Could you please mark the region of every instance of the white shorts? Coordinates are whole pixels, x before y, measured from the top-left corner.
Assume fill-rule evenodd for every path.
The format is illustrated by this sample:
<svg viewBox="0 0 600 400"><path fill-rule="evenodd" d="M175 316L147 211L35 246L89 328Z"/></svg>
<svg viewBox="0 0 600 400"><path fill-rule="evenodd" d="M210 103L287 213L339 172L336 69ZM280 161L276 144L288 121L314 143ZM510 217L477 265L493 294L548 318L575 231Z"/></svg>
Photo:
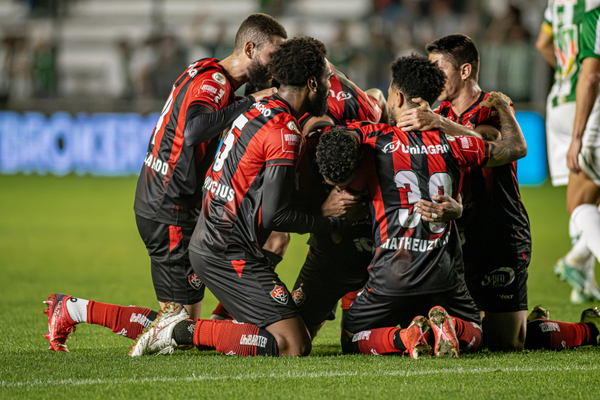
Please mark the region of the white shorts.
<svg viewBox="0 0 600 400"><path fill-rule="evenodd" d="M566 161L566 154L571 143L576 107L575 102L568 102L554 107L548 102L546 113L546 129L548 161L553 186L559 186L568 184L569 171ZM584 160L580 154L580 164L585 173L600 186L600 156L598 152L600 148L600 98L598 98L590 115L584 134L584 141L582 151Z"/></svg>

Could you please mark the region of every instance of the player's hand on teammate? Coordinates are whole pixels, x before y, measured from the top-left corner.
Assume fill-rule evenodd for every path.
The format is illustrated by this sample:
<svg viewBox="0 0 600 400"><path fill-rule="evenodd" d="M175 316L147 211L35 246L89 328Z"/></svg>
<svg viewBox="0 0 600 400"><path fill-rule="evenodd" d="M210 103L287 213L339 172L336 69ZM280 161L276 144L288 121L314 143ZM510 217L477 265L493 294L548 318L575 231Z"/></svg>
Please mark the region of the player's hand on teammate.
<svg viewBox="0 0 600 400"><path fill-rule="evenodd" d="M434 202L432 202L422 199L419 200L416 205L416 212L422 215L422 220L429 222L445 222L457 219L462 216L463 207L461 203L453 199L452 197L444 195L435 195L431 197Z"/></svg>
<svg viewBox="0 0 600 400"><path fill-rule="evenodd" d="M490 92L488 98L481 102L480 105L481 108L485 107L490 108L494 108L497 110L504 108L508 108L509 109L512 102L510 98L504 94L500 92Z"/></svg>
<svg viewBox="0 0 600 400"><path fill-rule="evenodd" d="M397 124L397 126L402 128L403 131L426 131L440 128L440 120L441 116L433 112L427 102L421 98L412 99L413 102L419 104L419 106L405 111L400 115Z"/></svg>
<svg viewBox="0 0 600 400"><path fill-rule="evenodd" d="M573 173L577 173L581 172L581 168L579 164L579 160L578 157L582 147L582 142L581 138L576 138L575 135L572 139L570 146L567 152L567 166Z"/></svg>
<svg viewBox="0 0 600 400"><path fill-rule="evenodd" d="M355 196L343 190L339 190L336 186L331 191L328 197L321 207L322 216L327 217L344 217L347 212L351 207L355 206L361 202L360 196Z"/></svg>
<svg viewBox="0 0 600 400"><path fill-rule="evenodd" d="M277 93L277 88L273 87L270 88L266 89L265 89L250 95L254 98L257 103L266 97L272 96L273 94Z"/></svg>

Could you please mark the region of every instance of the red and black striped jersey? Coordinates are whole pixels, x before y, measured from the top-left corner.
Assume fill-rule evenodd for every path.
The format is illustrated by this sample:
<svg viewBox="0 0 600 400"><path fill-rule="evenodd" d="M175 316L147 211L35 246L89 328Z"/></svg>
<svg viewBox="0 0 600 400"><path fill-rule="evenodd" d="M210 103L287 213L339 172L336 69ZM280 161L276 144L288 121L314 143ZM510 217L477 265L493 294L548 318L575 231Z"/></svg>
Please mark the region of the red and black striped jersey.
<svg viewBox="0 0 600 400"><path fill-rule="evenodd" d="M360 169L362 174L368 174L368 185L371 196L371 212L373 216L373 235L376 248L370 269L370 286L377 294L393 296L432 293L449 290L460 283L457 271L461 269L462 262L460 242L453 222L443 223L431 223L423 221L420 214L415 212L415 204L421 199L431 200L433 194L444 194L456 198L460 190L463 171L469 166L486 164L489 157L489 144L481 139L470 137L450 137L438 131L404 132L399 128L381 124L353 123L346 126L359 135L360 143L373 151L375 170Z"/></svg>
<svg viewBox="0 0 600 400"><path fill-rule="evenodd" d="M463 181L462 198L464 209L463 215L458 222L459 227L463 231L465 239L465 258L475 256L480 257L492 257L496 254L504 254L508 252L520 254L531 251L531 237L528 216L520 196L517 174L517 161L497 167L472 167L466 171ZM471 129L484 124L490 125L500 130L501 126L497 110L484 107L480 107L480 103L489 97L489 93L482 92L478 99L461 115L457 116L452 109L451 102L444 101L436 112L449 119Z"/></svg>
<svg viewBox="0 0 600 400"><path fill-rule="evenodd" d="M341 124L350 121L364 121L379 122L382 111L377 100L359 88L340 70L329 62L333 75L330 80L331 85L330 92L328 99L328 110L325 114L331 117L335 124ZM311 115L305 114L299 121L301 128Z"/></svg>
<svg viewBox="0 0 600 400"><path fill-rule="evenodd" d="M266 199L278 195L270 191L281 192L282 196L292 198L295 188L295 169L304 149L305 140L298 130L296 119L291 115L291 107L277 94L252 105L248 111L237 118L228 134L224 138L204 183L205 191L201 214L190 244L190 250L200 253L224 254L242 259L249 255L258 258L263 258L261 248L271 231L264 224L262 217L267 213L273 215L273 204L268 204ZM298 226L300 230L307 231L315 224L312 216L297 213L292 224ZM267 187L267 183L276 181L273 176L279 172L289 173L284 185ZM278 206L289 209L287 202L278 202Z"/></svg>
<svg viewBox="0 0 600 400"><path fill-rule="evenodd" d="M224 73L218 59L208 58L193 62L176 81L151 136L146 157L137 184L134 208L136 214L151 220L172 225L185 226L194 226L199 213L197 206L202 197L202 183L218 141L212 140L195 145L187 144L184 135L184 130L189 119L188 110L191 106L203 106L214 112L222 109L235 101L233 86Z"/></svg>

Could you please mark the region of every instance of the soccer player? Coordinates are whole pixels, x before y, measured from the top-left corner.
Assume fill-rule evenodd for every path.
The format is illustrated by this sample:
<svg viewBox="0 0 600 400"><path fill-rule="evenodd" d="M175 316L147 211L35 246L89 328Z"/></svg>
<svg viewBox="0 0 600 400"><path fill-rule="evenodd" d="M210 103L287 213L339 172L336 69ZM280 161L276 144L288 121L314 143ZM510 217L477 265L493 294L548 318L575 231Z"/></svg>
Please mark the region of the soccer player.
<svg viewBox="0 0 600 400"><path fill-rule="evenodd" d="M463 249L466 282L470 293L484 317L483 322L484 343L492 350L515 350L523 348L526 336L527 296L527 281L531 250L531 237L528 217L520 196L516 174L516 161L493 167L473 166L466 171L463 183L462 198L465 211L457 223L464 240ZM398 125L406 131L438 129L449 135L463 135L480 137L488 141L496 141L500 136L501 122L498 117L498 111L482 104L490 95L481 90L478 84L479 54L474 42L465 35L456 34L443 37L426 46L430 60L437 63L447 77L447 82L438 100L443 101L435 113L430 110L428 104L409 110L400 117Z"/></svg>
<svg viewBox="0 0 600 400"><path fill-rule="evenodd" d="M555 68L554 83L548 97L546 119L549 167L553 186L567 185L566 209L570 215L569 232L573 247L554 267L555 273L572 286L571 302L575 304L593 300L600 300L600 294L594 273L595 260L600 254L600 241L593 238L600 238L600 217L598 213L598 176L587 166L600 144L600 108L597 93L598 81L596 67L597 61L594 52L594 44L597 38L593 19L589 21L590 26L584 27L584 14L600 5L599 0L585 0L565 1L549 0L544 19L536 44L537 48L551 66Z"/></svg>
<svg viewBox="0 0 600 400"><path fill-rule="evenodd" d="M285 285L272 269L262 250L262 245L272 230L303 232L333 232L341 227L340 219L313 216L302 212L292 205L295 185L295 167L302 154L304 142L296 120L306 113L321 116L326 112L332 71L326 61L324 44L314 39L305 37L286 41L273 55L270 72L281 85L278 93L254 105L235 120L232 127L223 140L205 182L206 189L201 213L190 243L190 258L196 273L237 322L212 320L186 320L187 314L179 307L165 311L138 339L129 353L133 356L156 352L170 352L177 345L192 345L215 349L225 354L286 356L307 355L311 349L310 336Z"/></svg>
<svg viewBox="0 0 600 400"><path fill-rule="evenodd" d="M138 229L150 255L152 279L161 309L167 301L183 303L192 317L199 317L204 291L204 284L193 271L189 260L188 249L189 241L198 217L204 178L213 158L219 142L213 139L246 108L275 91L268 89L235 102L235 90L247 81L256 84L269 79L268 67L273 53L287 37L284 27L273 18L265 14L252 14L243 21L236 35L233 54L223 60L211 58L201 59L191 64L175 83L150 138L148 150L137 185L134 208ZM52 350L68 351L65 343L69 333L75 330L75 323L86 322L110 327L115 332L134 339L157 315L153 310L136 307L126 307L74 298L60 294L52 294L46 302L48 306L45 312L49 318L49 331L47 335Z"/></svg>
<svg viewBox="0 0 600 400"><path fill-rule="evenodd" d="M308 241L310 249L292 292L292 296L299 308L299 312L313 339L325 320L334 320L336 305L340 298L349 292L354 292L342 301L342 309L346 311L359 288L363 287L367 277L367 268L371 258L371 222L367 207L362 205L361 193L353 192L350 187L342 191L325 184L316 164L315 151L320 135L316 130L321 127L339 124L354 120L378 122L388 120L386 103L382 92L378 89L361 90L340 70L328 61L333 74L328 99L328 110L321 118L307 113L298 121L306 138L306 149L298 167L298 194L301 198L300 203L304 205L304 211L325 216L343 216L347 213L364 213L364 217L333 237L329 234L311 234ZM289 234L284 232L273 232L263 247L264 252L276 267L275 256L281 260L289 242ZM230 316L220 304L215 310L211 318L220 319L230 319ZM266 248L275 254L267 254Z"/></svg>
<svg viewBox="0 0 600 400"><path fill-rule="evenodd" d="M493 166L511 162L526 155L526 143L510 108L510 100L502 94L491 93L481 105L496 108L503 126L503 140L489 143L478 138L447 136L440 130L404 132L399 128L380 124L350 124L345 128L336 128L324 133L317 149L317 158L321 172L328 181L342 187L353 181L357 173L369 175L375 247L374 256L369 269L369 280L349 310L342 336L342 346L345 353L386 354L408 352L413 358L432 353L426 337L434 341L434 353L439 356L457 356L461 350L477 350L481 341L480 316L461 278L462 261L460 242L453 222L445 223L434 217L432 222L426 222L414 208L420 198L429 199L433 193L443 193L453 197L459 194L463 170L472 165ZM393 79L388 92L388 106L391 124L395 125L402 112L419 105L410 100L419 97L431 104L440 95L447 78L434 63L425 58L414 55L398 59L392 66ZM362 154L361 147L370 150L375 157L374 170L364 170L357 168ZM406 329L395 328L399 324ZM428 335L430 328L434 335Z"/></svg>

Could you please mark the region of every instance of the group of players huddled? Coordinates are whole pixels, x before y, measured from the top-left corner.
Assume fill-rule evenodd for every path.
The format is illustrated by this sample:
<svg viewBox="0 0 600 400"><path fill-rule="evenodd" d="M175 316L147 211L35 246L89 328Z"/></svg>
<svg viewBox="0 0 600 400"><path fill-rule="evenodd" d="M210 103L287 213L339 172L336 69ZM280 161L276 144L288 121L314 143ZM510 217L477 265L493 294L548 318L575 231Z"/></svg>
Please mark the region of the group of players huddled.
<svg viewBox="0 0 600 400"><path fill-rule="evenodd" d="M150 255L152 276L161 311L103 303L54 293L46 300L51 350L67 351L66 341L79 322L108 326L116 333L135 340L129 355L172 353L176 348L195 348L242 356L282 356L309 355L312 341L325 321L333 319L340 299L343 310L341 344L344 353L407 354L414 358L427 356L458 357L460 353L481 350L484 345L491 350L556 349L597 343L600 316L596 309L585 310L580 323L550 321L547 311L538 307L527 317L527 269L531 255L531 238L528 217L520 197L516 173L516 160L526 155L527 147L509 98L499 92L484 93L478 85L479 54L473 40L461 34L445 36L427 45L428 58L415 55L400 58L391 65L392 78L386 98L378 89L363 91L326 59L326 47L311 37L288 39L284 26L266 14L252 14L239 26L232 55L222 60L207 58L192 63L176 82L154 129L137 186L134 207L138 229ZM310 250L291 293L274 270L284 255L290 239L288 232L309 233ZM200 319L201 304L206 286L220 302L211 319ZM253 93L237 100L233 92L243 84ZM434 111L429 107L438 99L442 104Z"/></svg>

